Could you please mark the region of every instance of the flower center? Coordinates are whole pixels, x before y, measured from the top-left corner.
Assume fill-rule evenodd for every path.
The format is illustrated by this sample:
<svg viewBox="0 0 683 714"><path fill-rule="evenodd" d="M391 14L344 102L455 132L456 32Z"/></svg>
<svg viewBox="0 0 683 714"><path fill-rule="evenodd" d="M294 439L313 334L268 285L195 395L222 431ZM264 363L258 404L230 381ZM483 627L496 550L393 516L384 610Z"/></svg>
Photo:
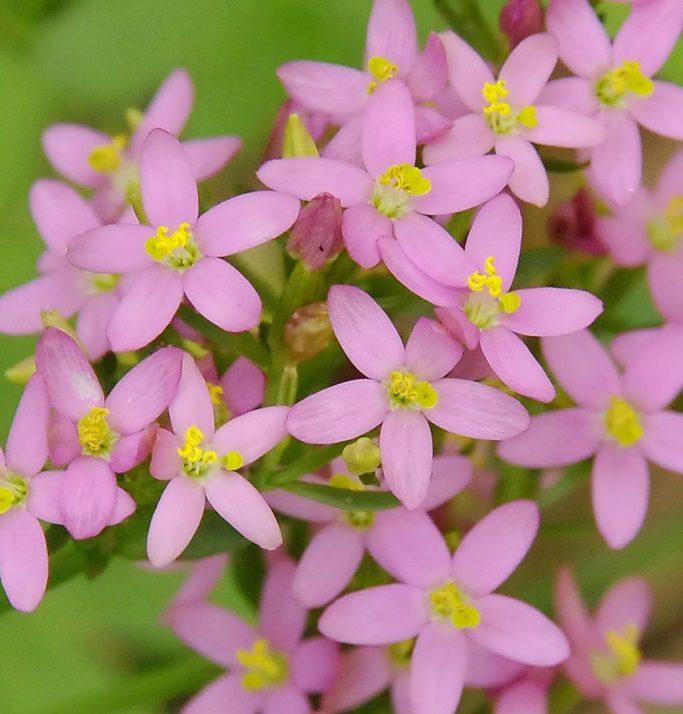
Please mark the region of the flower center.
<svg viewBox="0 0 683 714"><path fill-rule="evenodd" d="M79 420L77 426L78 436L83 455L106 458L110 455L112 448L119 438L118 434L110 429L106 418L110 411L106 408L93 406L86 415Z"/></svg>
<svg viewBox="0 0 683 714"><path fill-rule="evenodd" d="M159 226L155 235L145 241L145 250L154 260L180 271L184 271L191 267L202 257L201 253L187 222L183 222L170 235L168 226Z"/></svg>
<svg viewBox="0 0 683 714"><path fill-rule="evenodd" d="M367 66L370 73L375 79L369 83L367 89L369 95L373 94L379 84L394 77L398 72L398 67L387 59L380 56L373 56L368 61Z"/></svg>
<svg viewBox="0 0 683 714"><path fill-rule="evenodd" d="M522 301L516 292L502 293L503 280L497 273L494 263L494 256L488 256L485 262L483 275L477 270L469 276L467 281L468 287L471 293L463 308L469 320L480 329L486 329L498 325L498 315L501 311L507 314L515 313L519 308Z"/></svg>
<svg viewBox="0 0 683 714"><path fill-rule="evenodd" d="M6 472L0 479L0 515L5 513L13 507L20 506L24 503L28 494L28 483L27 479L12 473Z"/></svg>
<svg viewBox="0 0 683 714"><path fill-rule="evenodd" d="M646 234L649 241L655 249L664 252L672 252L678 249L683 235L683 196L677 195L672 197L662 215L649 222L646 228Z"/></svg>
<svg viewBox="0 0 683 714"><path fill-rule="evenodd" d="M244 461L242 454L236 451L228 451L223 458L219 458L217 451L201 447L205 438L204 434L195 424L186 429L183 445L177 449L177 453L182 459L182 465L183 471L188 477L196 479L203 477L212 466L218 465L230 471L235 471L243 465Z"/></svg>
<svg viewBox="0 0 683 714"><path fill-rule="evenodd" d="M408 639L391 644L387 648L390 659L396 666L404 668L409 666L416 639Z"/></svg>
<svg viewBox="0 0 683 714"><path fill-rule="evenodd" d="M607 650L593 652L590 657L590 661L593 672L598 679L605 684L613 684L616 680L633 675L639 667L642 656L638 644L640 634L637 626L630 624L621 631L608 631L605 636Z"/></svg>
<svg viewBox="0 0 683 714"><path fill-rule="evenodd" d="M448 619L456 629L468 629L477 627L481 621L481 616L478 610L470 604L469 599L451 580L441 587L429 592L429 600L433 616L437 619Z"/></svg>
<svg viewBox="0 0 683 714"><path fill-rule="evenodd" d="M429 409L435 407L438 401L438 394L435 388L427 381L417 380L412 373L405 371L393 371L390 376L387 386L387 393L393 409L399 408L412 409Z"/></svg>
<svg viewBox="0 0 683 714"><path fill-rule="evenodd" d="M604 418L605 427L608 434L622 446L627 447L631 446L638 442L643 435L644 431L639 415L635 409L626 401L620 397L614 396L610 398L610 405L605 413Z"/></svg>
<svg viewBox="0 0 683 714"><path fill-rule="evenodd" d="M410 209L407 204L412 196L426 195L431 189L431 182L422 175L421 169L409 164L397 164L391 166L383 173L377 179L372 201L378 211L390 218L398 218L408 213Z"/></svg>
<svg viewBox="0 0 683 714"><path fill-rule="evenodd" d="M112 137L112 141L108 144L95 147L91 152L88 158L88 163L93 170L99 173L114 173L119 169L122 163L122 153L126 146L128 141L126 135L122 134Z"/></svg>
<svg viewBox="0 0 683 714"><path fill-rule="evenodd" d="M538 124L536 108L530 104L517 111L505 100L509 93L506 87L505 80L499 80L495 83L484 82L482 94L488 105L483 108L484 117L492 131L499 135L510 134L520 126L527 128L535 128Z"/></svg>
<svg viewBox="0 0 683 714"><path fill-rule="evenodd" d="M224 390L222 386L218 384L207 382L207 386L210 396L214 413L214 419L217 427L224 425L232 416L230 411L223 398Z"/></svg>
<svg viewBox="0 0 683 714"><path fill-rule="evenodd" d="M251 650L238 649L236 655L237 660L246 670L242 677L242 687L248 691L258 691L274 688L283 684L289 679L289 663L285 654L271 649L266 639L261 638L256 640Z"/></svg>
<svg viewBox="0 0 683 714"><path fill-rule="evenodd" d="M595 92L600 102L606 107L624 107L626 95L631 94L641 98L649 96L654 92L654 85L651 79L643 74L638 61L624 61L622 65L611 70L597 80L595 84Z"/></svg>
<svg viewBox="0 0 683 714"><path fill-rule="evenodd" d="M371 511L344 511L343 516L344 521L353 527L361 530L365 530L374 524L375 518L375 514ZM365 492L365 486L359 481L345 474L335 474L330 478L329 485L335 488L348 490L356 492Z"/></svg>
<svg viewBox="0 0 683 714"><path fill-rule="evenodd" d="M87 278L91 288L94 293L104 293L109 292L116 288L120 279L120 275L104 273L100 274L96 273L87 273Z"/></svg>

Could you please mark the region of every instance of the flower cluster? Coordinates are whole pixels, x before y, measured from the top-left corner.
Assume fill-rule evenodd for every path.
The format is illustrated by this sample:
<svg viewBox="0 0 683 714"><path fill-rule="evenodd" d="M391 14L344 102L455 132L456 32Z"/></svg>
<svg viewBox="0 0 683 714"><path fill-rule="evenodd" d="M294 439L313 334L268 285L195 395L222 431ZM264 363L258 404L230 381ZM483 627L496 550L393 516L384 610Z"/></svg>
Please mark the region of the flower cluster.
<svg viewBox="0 0 683 714"><path fill-rule="evenodd" d="M454 714L465 686L484 691L498 714L544 712L562 670L583 697L603 699L614 714L638 711L636 701L683 705L683 665L643 661L639 643L649 610L649 586L637 577L614 584L591 620L568 568L557 575L557 624L525 599L496 592L524 559L539 531L543 507L591 477L594 520L608 547L621 550L639 534L647 512L650 465L683 474L683 298L683 149L676 152L652 191L643 184L640 126L671 139L683 141L683 89L655 78L682 30L683 4L677 0L637 0L612 40L588 0L508 1L500 19L512 48L496 67L451 29L431 36L421 49L408 0L374 0L361 69L307 61L287 62L277 73L290 98L277 120L265 162L254 172L262 186L204 209L196 183L221 170L241 145L235 136L179 141L194 95L187 72L173 71L144 112L128 112L129 130L113 137L72 123L52 126L44 134L44 152L63 180L41 179L30 189L30 209L47 249L38 261L39 277L0 296L0 333L40 335L34 357L20 365L26 386L0 460L0 579L11 605L27 612L37 607L47 588L50 533L87 541L106 559L142 548L155 569L204 555L163 618L184 642L227 671L186 703L185 714L334 714L353 710L388 690L398 714ZM209 600L231 553L257 573L266 550L255 626ZM580 198L561 207L563 248L541 248L534 212L547 204L557 163L584 177ZM640 295L652 300L664 319L648 325L619 322L622 279L646 265ZM268 241L278 262L251 276L248 266ZM286 269L284 288L266 277Z"/></svg>

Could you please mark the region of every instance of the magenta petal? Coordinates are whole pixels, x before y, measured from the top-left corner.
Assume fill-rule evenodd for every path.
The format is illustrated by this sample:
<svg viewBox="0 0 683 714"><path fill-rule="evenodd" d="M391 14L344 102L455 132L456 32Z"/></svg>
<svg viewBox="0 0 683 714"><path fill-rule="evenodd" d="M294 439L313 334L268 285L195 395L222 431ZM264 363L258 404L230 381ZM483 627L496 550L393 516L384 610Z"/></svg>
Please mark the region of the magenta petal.
<svg viewBox="0 0 683 714"><path fill-rule="evenodd" d="M499 587L514 571L525 556L532 544L538 530L540 517L538 507L532 501L518 500L499 507L492 511L474 526L462 540L455 553L452 565L452 578L470 595L476 597L488 594Z"/></svg>
<svg viewBox="0 0 683 714"><path fill-rule="evenodd" d="M154 229L147 225L121 224L108 225L92 229L75 237L68 245L67 258L71 264L81 269L95 272L126 273L140 271L152 263L152 259L145 249L145 241L154 235Z"/></svg>
<svg viewBox="0 0 683 714"><path fill-rule="evenodd" d="M476 600L474 604L481 614L481 622L479 626L469 631L468 635L481 646L505 657L532 666L554 666L565 660L570 654L568 642L561 630L539 611L523 602L503 595L491 594Z"/></svg>
<svg viewBox="0 0 683 714"><path fill-rule="evenodd" d="M343 653L336 679L325 694L322 704L324 711L346 711L365 703L384 690L390 683L393 675L389 658L383 648L375 647L359 647L347 651Z"/></svg>
<svg viewBox="0 0 683 714"><path fill-rule="evenodd" d="M426 165L433 165L452 160L485 155L492 149L495 143L496 136L490 128L482 114L467 114L456 119L447 133L424 147L423 156Z"/></svg>
<svg viewBox="0 0 683 714"><path fill-rule="evenodd" d="M155 441L153 446L150 467L150 473L156 478L166 480L181 474L182 462L177 450L182 446L181 439L171 432L160 428L156 434Z"/></svg>
<svg viewBox="0 0 683 714"><path fill-rule="evenodd" d="M380 445L384 478L389 488L408 509L418 508L425 499L431 474L433 450L431 432L427 421L420 411L400 410L388 412L384 419L380 434Z"/></svg>
<svg viewBox="0 0 683 714"><path fill-rule="evenodd" d="M417 44L417 34L414 17L408 0L375 0L368 24L365 53L366 61L375 56L384 58L397 65L401 74L407 73L415 61L418 49Z"/></svg>
<svg viewBox="0 0 683 714"><path fill-rule="evenodd" d="M558 58L558 43L553 35L546 33L537 33L526 38L515 47L503 65L499 74L499 78L505 81L509 94L509 101L513 106L520 107L533 104L552 73Z"/></svg>
<svg viewBox="0 0 683 714"><path fill-rule="evenodd" d="M416 587L427 589L437 586L448 578L450 567L450 554L441 533L428 515L423 511L410 512L399 508L378 513L374 525L369 532L367 538L368 551L381 567L397 580Z"/></svg>
<svg viewBox="0 0 683 714"><path fill-rule="evenodd" d="M619 550L632 541L641 529L647 510L649 495L649 474L646 460L637 447L626 448L606 443L598 452L594 461L592 479L592 497L594 514L598 528L610 547Z"/></svg>
<svg viewBox="0 0 683 714"><path fill-rule="evenodd" d="M221 471L207 478L205 486L207 500L219 514L243 536L265 549L272 550L280 546L282 542L282 536L277 522L270 508L262 496L248 481L238 474Z"/></svg>
<svg viewBox="0 0 683 714"><path fill-rule="evenodd" d="M230 702L231 714L255 714L260 711L263 704L263 693L244 689L242 685L242 675L240 671L222 676L209 684L191 699L183 708L183 714L215 714L225 707L226 702Z"/></svg>
<svg viewBox="0 0 683 714"><path fill-rule="evenodd" d="M265 396L265 388L266 378L264 372L256 365L245 357L238 357L230 366L220 380L220 384L224 391L224 399L232 414L239 415L254 409L262 404Z"/></svg>
<svg viewBox="0 0 683 714"><path fill-rule="evenodd" d="M229 451L236 451L241 453L245 467L265 454L287 435L285 424L289 409L283 406L273 406L255 410L234 418L229 421L217 430L212 442L213 447L221 457Z"/></svg>
<svg viewBox="0 0 683 714"><path fill-rule="evenodd" d="M444 379L433 383L438 395L438 404L424 413L431 422L450 432L473 438L499 440L515 436L529 427L529 416L523 406L515 399L489 386L460 379Z"/></svg>
<svg viewBox="0 0 683 714"><path fill-rule="evenodd" d="M635 626L641 634L646 627L652 610L652 591L648 581L643 578L634 576L622 579L612 586L608 592L603 596L595 617L595 625L600 635L604 637L609 631L621 631L628 626Z"/></svg>
<svg viewBox="0 0 683 714"><path fill-rule="evenodd" d="M67 468L61 492L61 508L64 525L72 536L78 540L92 537L99 534L110 522L116 498L116 478L109 465L103 460L90 457L78 457Z"/></svg>
<svg viewBox="0 0 683 714"><path fill-rule="evenodd" d="M62 525L61 500L61 491L64 486L65 471L45 471L31 479L26 505L28 512L36 518L49 523Z"/></svg>
<svg viewBox="0 0 683 714"><path fill-rule="evenodd" d="M111 137L105 134L90 128L74 124L56 124L49 127L44 133L42 138L44 150L49 161L59 173L78 184L89 187L95 187L103 183L103 176L92 169L89 163L89 156L95 148L111 144Z"/></svg>
<svg viewBox="0 0 683 714"><path fill-rule="evenodd" d="M375 207L369 203L361 203L350 207L345 210L342 217L342 233L349 254L353 260L366 269L374 267L380 259L377 242L382 236L393 236L393 225L390 219L377 211Z"/></svg>
<svg viewBox="0 0 683 714"><path fill-rule="evenodd" d="M649 703L669 705L683 705L683 665L677 663L646 661L641 663L626 685L628 691L636 700Z"/></svg>
<svg viewBox="0 0 683 714"><path fill-rule="evenodd" d="M205 500L204 490L200 484L182 475L171 480L162 494L152 518L147 539L147 552L150 562L156 567L163 567L171 563L180 555L190 542L200 524L204 512Z"/></svg>
<svg viewBox="0 0 683 714"><path fill-rule="evenodd" d="M240 149L242 145L242 139L236 136L220 136L181 142L182 146L189 161L194 178L198 182L217 174L234 156Z"/></svg>
<svg viewBox="0 0 683 714"><path fill-rule="evenodd" d="M683 473L683 446L680 438L683 428L683 414L668 411L647 415L646 430L640 445L647 459L664 468L679 473Z"/></svg>
<svg viewBox="0 0 683 714"><path fill-rule="evenodd" d="M508 158L513 162L514 168L508 184L511 190L517 197L526 202L541 207L547 204L549 196L549 184L546 170L537 152L528 139L523 136L505 136L497 140L495 149L498 156Z"/></svg>
<svg viewBox="0 0 683 714"><path fill-rule="evenodd" d="M7 467L12 471L26 477L34 476L42 469L48 457L48 443L47 436L49 409L48 396L44 380L40 374L36 374L29 380L18 406L8 435L5 455Z"/></svg>
<svg viewBox="0 0 683 714"><path fill-rule="evenodd" d="M485 104L482 92L484 83L493 83L495 79L487 64L467 43L454 33L449 31L440 35L448 57L450 81L457 94L473 112L480 112Z"/></svg>
<svg viewBox="0 0 683 714"><path fill-rule="evenodd" d="M144 141L141 151L140 164L142 203L153 226L166 226L171 233L183 222L189 223L191 230L198 217L198 198L196 184L190 163L180 143L173 135L162 129L153 129Z"/></svg>
<svg viewBox="0 0 683 714"><path fill-rule="evenodd" d="M388 644L415 637L422 628L427 618L427 610L423 591L411 586L400 584L391 584L358 591L342 597L327 608L319 620L319 630L326 636L336 641L354 644Z"/></svg>
<svg viewBox="0 0 683 714"><path fill-rule="evenodd" d="M417 639L412 657L410 675L410 693L414 711L435 714L451 714L457 708L463 688L467 657L467 643L462 633L453 628L443 627L442 623L432 622L421 631Z"/></svg>
<svg viewBox="0 0 683 714"><path fill-rule="evenodd" d="M412 331L405 348L405 362L407 369L419 379L424 380L440 379L450 372L463 354L463 347L436 321L426 318L419 318Z"/></svg>
<svg viewBox="0 0 683 714"><path fill-rule="evenodd" d="M292 652L300 642L306 626L307 612L294 596L292 592L292 586L295 575L295 563L287 558L273 560L266 577L261 594L260 611L261 630L267 639L277 648L283 651Z"/></svg>
<svg viewBox="0 0 683 714"><path fill-rule="evenodd" d="M324 527L312 537L299 562L293 586L293 593L304 606L311 609L324 606L340 594L350 581L361 562L365 550L362 534L344 523L333 523Z"/></svg>
<svg viewBox="0 0 683 714"><path fill-rule="evenodd" d="M292 685L305 692L326 692L334 681L340 664L339 649L337 644L320 636L303 641L293 652L291 663L292 669Z"/></svg>
<svg viewBox="0 0 683 714"><path fill-rule="evenodd" d="M299 201L291 196L271 191L255 191L240 195L216 205L198 219L194 232L204 254L210 256L227 256L248 249L279 236L290 228L299 215L300 207Z"/></svg>
<svg viewBox="0 0 683 714"><path fill-rule="evenodd" d="M188 353L183 356L182 371L177 392L170 405L169 410L170 419L175 434L182 439L187 429L193 426L198 427L203 433L207 442L211 441L214 435L214 412L209 391L206 382L194 360Z"/></svg>
<svg viewBox="0 0 683 714"><path fill-rule="evenodd" d="M48 558L47 547L42 529L36 518L24 509L18 508L3 514L0 518L0 579L8 599L13 607L24 612L33 611L39 604L45 592L48 575Z"/></svg>

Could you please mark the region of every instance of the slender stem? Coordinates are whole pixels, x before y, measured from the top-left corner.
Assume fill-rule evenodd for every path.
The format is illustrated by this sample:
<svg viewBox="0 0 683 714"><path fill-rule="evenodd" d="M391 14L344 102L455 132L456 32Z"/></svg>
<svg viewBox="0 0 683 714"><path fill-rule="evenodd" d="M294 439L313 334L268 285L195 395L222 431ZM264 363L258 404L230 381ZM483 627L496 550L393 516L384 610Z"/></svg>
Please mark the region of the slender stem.
<svg viewBox="0 0 683 714"><path fill-rule="evenodd" d="M500 36L483 15L478 0L433 0L436 8L450 27L489 61L497 63L504 59L505 54Z"/></svg>

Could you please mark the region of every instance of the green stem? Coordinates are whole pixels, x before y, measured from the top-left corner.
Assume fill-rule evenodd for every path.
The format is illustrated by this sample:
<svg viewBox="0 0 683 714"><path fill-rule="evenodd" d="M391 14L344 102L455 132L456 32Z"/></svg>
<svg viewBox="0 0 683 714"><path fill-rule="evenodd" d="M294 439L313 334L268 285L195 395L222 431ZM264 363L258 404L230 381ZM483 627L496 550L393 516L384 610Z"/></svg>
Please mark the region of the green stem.
<svg viewBox="0 0 683 714"><path fill-rule="evenodd" d="M298 480L300 476L317 471L342 453L343 449L349 442L343 442L319 448L315 448L298 460L275 473L265 475L262 481L263 485L263 490L275 489Z"/></svg>
<svg viewBox="0 0 683 714"><path fill-rule="evenodd" d="M486 59L495 63L501 62L505 55L500 36L483 15L478 0L434 0L434 5L447 23L455 32L473 47Z"/></svg>

